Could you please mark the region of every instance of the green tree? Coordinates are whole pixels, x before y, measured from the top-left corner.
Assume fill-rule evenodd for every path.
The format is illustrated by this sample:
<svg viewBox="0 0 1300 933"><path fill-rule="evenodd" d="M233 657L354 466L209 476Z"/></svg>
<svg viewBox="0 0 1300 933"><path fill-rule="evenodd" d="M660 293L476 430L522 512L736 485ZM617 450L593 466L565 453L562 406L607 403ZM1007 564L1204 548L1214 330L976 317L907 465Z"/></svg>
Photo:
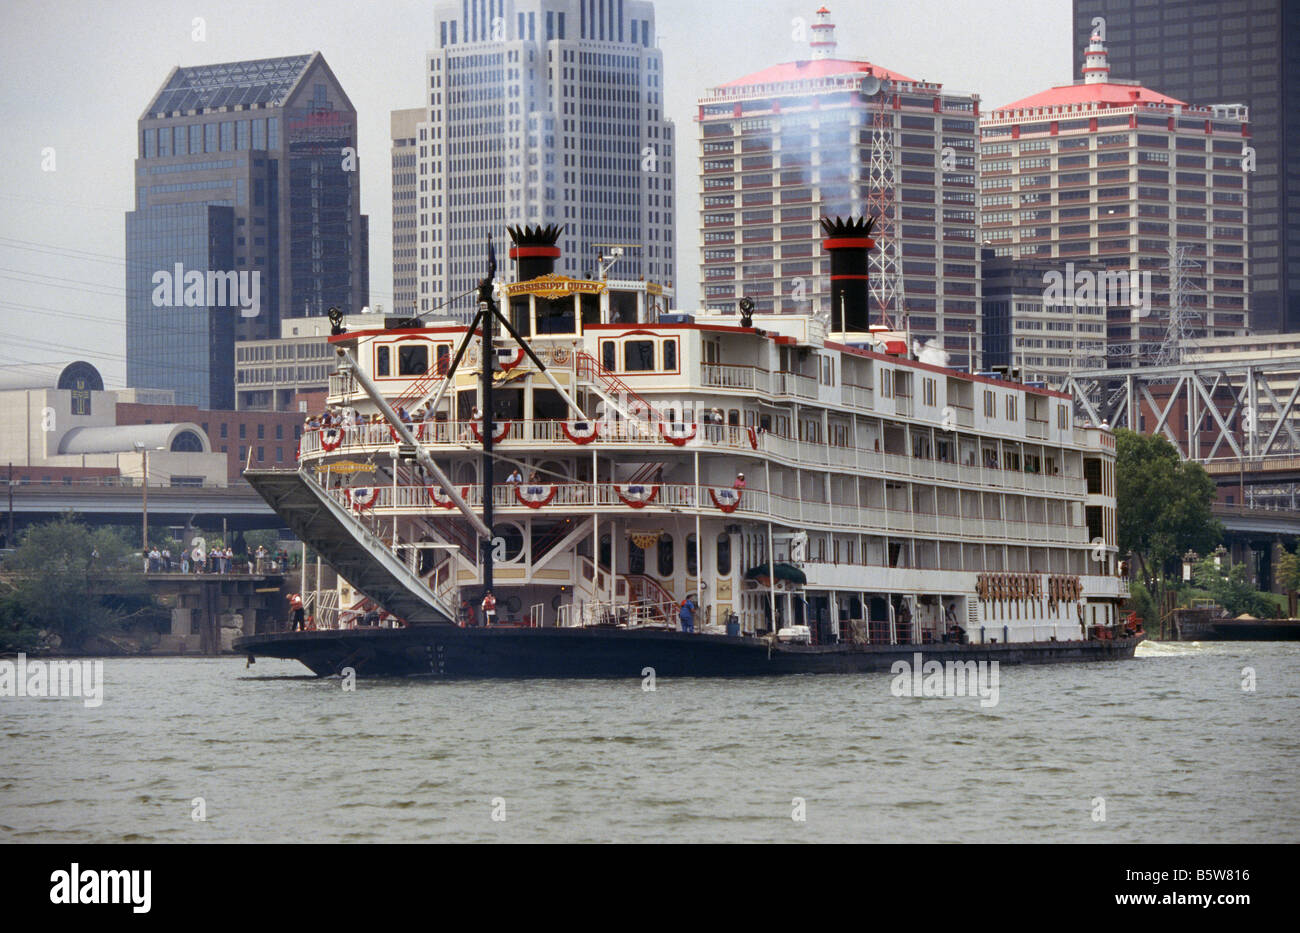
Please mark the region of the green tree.
<svg viewBox="0 0 1300 933"><path fill-rule="evenodd" d="M1212 558L1207 557L1196 565L1193 572L1195 586L1206 591L1214 601L1234 617L1245 612L1258 618L1269 618L1275 614L1276 604L1271 597L1258 591L1247 579L1245 564L1239 563L1216 567Z"/></svg>
<svg viewBox="0 0 1300 933"><path fill-rule="evenodd" d="M1118 520L1118 544L1121 552L1135 554L1142 575L1154 590L1167 573L1177 571L1182 556L1188 549L1206 553L1222 539L1222 527L1209 511L1216 494L1213 480L1199 464L1181 461L1177 451L1165 437L1144 435L1125 429L1117 429L1116 492Z"/></svg>
<svg viewBox="0 0 1300 933"><path fill-rule="evenodd" d="M115 626L125 618L124 597L145 592L131 546L112 528L90 529L69 512L58 519L28 528L19 546L5 562L10 590L0 602L0 643L29 647L35 631L43 629L56 633L67 647L77 648L89 634Z"/></svg>
<svg viewBox="0 0 1300 933"><path fill-rule="evenodd" d="M1294 553L1283 551L1275 563L1275 574L1278 585L1286 592L1300 590L1300 550Z"/></svg>

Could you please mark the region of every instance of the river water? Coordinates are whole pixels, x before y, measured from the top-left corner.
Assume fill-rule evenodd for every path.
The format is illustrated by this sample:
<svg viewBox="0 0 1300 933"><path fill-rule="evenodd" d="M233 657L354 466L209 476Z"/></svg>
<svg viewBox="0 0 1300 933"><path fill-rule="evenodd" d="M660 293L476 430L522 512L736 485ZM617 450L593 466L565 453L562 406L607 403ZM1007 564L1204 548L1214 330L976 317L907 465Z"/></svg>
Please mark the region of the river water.
<svg viewBox="0 0 1300 933"><path fill-rule="evenodd" d="M1300 643L1147 644L1133 662L1001 667L998 704L983 708L978 697L896 697L888 674L721 680L660 680L651 693L638 681L359 682L351 692L338 679L316 680L295 663L262 660L247 670L243 659L107 659L103 704L90 709L78 698L0 697L0 841L73 842L605 841L1300 842ZM1255 690L1242 690L1244 668L1254 670Z"/></svg>

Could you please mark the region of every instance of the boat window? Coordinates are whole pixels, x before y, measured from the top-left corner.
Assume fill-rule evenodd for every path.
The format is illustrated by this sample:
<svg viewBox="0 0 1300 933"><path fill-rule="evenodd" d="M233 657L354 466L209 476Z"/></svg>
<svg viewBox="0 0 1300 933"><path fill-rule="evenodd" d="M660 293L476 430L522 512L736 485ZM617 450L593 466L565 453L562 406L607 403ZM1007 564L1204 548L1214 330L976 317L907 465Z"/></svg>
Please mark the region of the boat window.
<svg viewBox="0 0 1300 933"><path fill-rule="evenodd" d="M697 540L695 534L687 535L686 544L686 552L687 572L688 576L694 577L698 576L698 567Z"/></svg>
<svg viewBox="0 0 1300 933"><path fill-rule="evenodd" d="M654 342L649 340L634 340L625 342L625 370L629 372L637 372L653 370L655 366L654 353Z"/></svg>
<svg viewBox="0 0 1300 933"><path fill-rule="evenodd" d="M390 375L390 347L386 346L381 346L376 349L376 367L375 371L377 376L385 377Z"/></svg>
<svg viewBox="0 0 1300 933"><path fill-rule="evenodd" d="M613 372L617 367L616 360L616 344L612 341L604 341L602 344L602 365L605 370Z"/></svg>
<svg viewBox="0 0 1300 933"><path fill-rule="evenodd" d="M674 572L674 540L672 535L665 534L660 536L658 543L658 568L659 576L667 578L672 576Z"/></svg>
<svg viewBox="0 0 1300 933"><path fill-rule="evenodd" d="M728 412L728 425L733 426L739 426L740 422L740 409L730 409Z"/></svg>
<svg viewBox="0 0 1300 933"><path fill-rule="evenodd" d="M448 371L450 363L450 345L444 344L438 344L436 351L436 367L438 374L445 375Z"/></svg>
<svg viewBox="0 0 1300 933"><path fill-rule="evenodd" d="M640 547L634 542L629 539L628 548L628 572L631 574L645 574L645 550Z"/></svg>
<svg viewBox="0 0 1300 933"><path fill-rule="evenodd" d="M428 371L428 347L424 345L405 344L398 347L398 375L403 376L421 375Z"/></svg>
<svg viewBox="0 0 1300 933"><path fill-rule="evenodd" d="M726 576L730 574L732 561L731 556L731 544L730 537L726 532L718 535L716 553L717 565L717 573L722 576Z"/></svg>
<svg viewBox="0 0 1300 933"><path fill-rule="evenodd" d="M667 371L675 371L677 368L677 341L674 339L670 340L665 340L663 344L663 369Z"/></svg>

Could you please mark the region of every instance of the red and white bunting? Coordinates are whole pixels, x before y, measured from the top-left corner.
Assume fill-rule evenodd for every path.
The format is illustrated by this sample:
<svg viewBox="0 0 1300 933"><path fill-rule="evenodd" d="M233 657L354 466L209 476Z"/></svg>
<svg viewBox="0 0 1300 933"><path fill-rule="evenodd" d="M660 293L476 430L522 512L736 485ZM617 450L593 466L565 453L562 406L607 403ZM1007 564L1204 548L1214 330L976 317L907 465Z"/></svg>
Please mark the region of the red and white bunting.
<svg viewBox="0 0 1300 933"><path fill-rule="evenodd" d="M758 437L756 429L752 427L747 428L748 438L752 448L754 449L758 449Z"/></svg>
<svg viewBox="0 0 1300 933"><path fill-rule="evenodd" d="M417 440L421 442L425 440L425 424L422 420L421 422L408 422L407 426ZM394 443L402 443L400 436L397 432L395 427L389 424L389 433Z"/></svg>
<svg viewBox="0 0 1300 933"><path fill-rule="evenodd" d="M445 495L442 489L438 486L431 485L427 487L427 493L432 503L440 508L449 509L456 508L456 505L450 496ZM462 486L459 491L463 500L468 496L469 486Z"/></svg>
<svg viewBox="0 0 1300 933"><path fill-rule="evenodd" d="M343 430L338 427L321 428L320 435L320 443L322 450L329 452L335 450L342 444L343 438Z"/></svg>
<svg viewBox="0 0 1300 933"><path fill-rule="evenodd" d="M592 420L587 421L561 422L561 429L565 436L574 444L583 445L591 443L599 437L600 429L599 422Z"/></svg>
<svg viewBox="0 0 1300 933"><path fill-rule="evenodd" d="M520 484L514 486L514 495L521 504L533 509L537 509L549 504L558 491L558 485L526 485Z"/></svg>
<svg viewBox="0 0 1300 933"><path fill-rule="evenodd" d="M634 484L626 486L620 486L615 484L614 489L619 499L630 508L637 509L643 508L656 499L659 491L659 485Z"/></svg>
<svg viewBox="0 0 1300 933"><path fill-rule="evenodd" d="M710 488L709 493L715 507L725 513L734 512L740 504L743 492L739 489L729 488L717 490Z"/></svg>
<svg viewBox="0 0 1300 933"><path fill-rule="evenodd" d="M667 422L657 421L659 432L664 439L675 446L684 446L696 437L698 425L694 423L689 424L689 434L681 430L687 426L680 422L673 422L670 428Z"/></svg>
<svg viewBox="0 0 1300 933"><path fill-rule="evenodd" d="M513 422L511 421L505 421L494 425L493 434L493 439L494 443L502 441L507 435ZM483 439L480 423L476 421L469 422L472 431L476 439L481 443Z"/></svg>
<svg viewBox="0 0 1300 933"><path fill-rule="evenodd" d="M380 493L380 487L358 487L345 489L345 497L351 507L358 511L363 511L373 507L377 503Z"/></svg>

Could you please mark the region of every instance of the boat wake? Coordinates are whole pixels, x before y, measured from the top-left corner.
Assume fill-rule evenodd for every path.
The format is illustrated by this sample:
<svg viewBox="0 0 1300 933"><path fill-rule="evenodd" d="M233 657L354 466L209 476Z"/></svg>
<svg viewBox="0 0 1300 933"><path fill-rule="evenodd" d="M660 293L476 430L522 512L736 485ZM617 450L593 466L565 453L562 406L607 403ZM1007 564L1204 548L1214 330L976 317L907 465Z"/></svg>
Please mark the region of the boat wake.
<svg viewBox="0 0 1300 933"><path fill-rule="evenodd" d="M1159 642L1147 639L1137 646L1134 656L1138 658L1153 657L1173 657L1195 655L1203 653L1207 649L1199 642Z"/></svg>

